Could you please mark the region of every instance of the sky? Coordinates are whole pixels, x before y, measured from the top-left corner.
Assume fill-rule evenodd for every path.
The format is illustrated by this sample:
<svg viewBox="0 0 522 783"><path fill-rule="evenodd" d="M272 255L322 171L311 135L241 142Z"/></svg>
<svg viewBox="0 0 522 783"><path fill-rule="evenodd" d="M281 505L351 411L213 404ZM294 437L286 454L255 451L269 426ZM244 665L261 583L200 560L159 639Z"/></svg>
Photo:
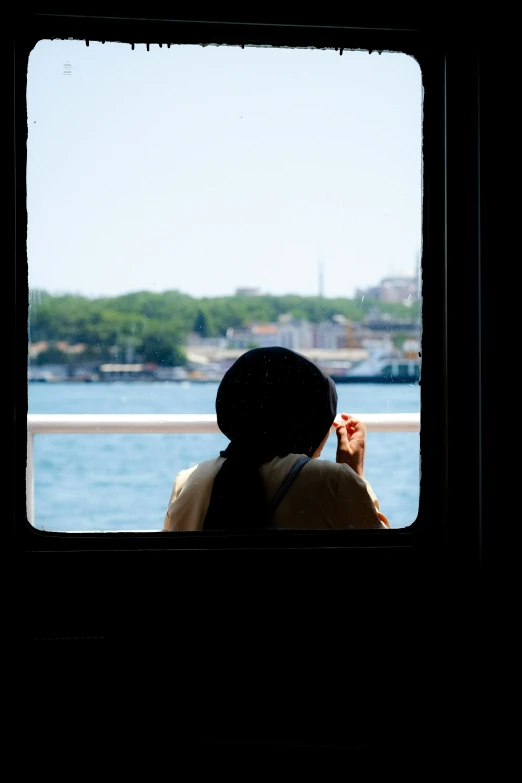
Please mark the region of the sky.
<svg viewBox="0 0 522 783"><path fill-rule="evenodd" d="M180 45L166 47L93 42L42 40L32 50L28 66L27 246L30 289L95 296L115 296L134 291L178 290L196 297L233 295L239 287L253 287L270 294L318 295L321 269L325 297L350 297L390 276L416 274L421 246L422 165L422 75L416 59L400 53L285 49Z"/></svg>

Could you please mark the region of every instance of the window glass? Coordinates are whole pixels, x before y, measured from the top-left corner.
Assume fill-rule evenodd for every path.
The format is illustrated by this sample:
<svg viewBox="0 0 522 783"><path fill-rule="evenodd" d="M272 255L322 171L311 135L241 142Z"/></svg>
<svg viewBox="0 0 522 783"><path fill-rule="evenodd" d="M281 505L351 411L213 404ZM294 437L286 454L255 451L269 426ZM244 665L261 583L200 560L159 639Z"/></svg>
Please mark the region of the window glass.
<svg viewBox="0 0 522 783"><path fill-rule="evenodd" d="M131 45L117 43L41 40L31 52L28 68L27 242L30 302L28 368L29 414L213 414L218 380L238 355L254 346L283 345L305 354L325 368L337 382L340 411L361 414L420 414L420 276L422 179L422 76L415 58L399 53L244 47ZM34 440L34 523L37 528L62 531L161 530L176 472L216 455L228 442L222 434L94 433L38 434ZM416 520L419 496L419 433L369 431L365 472L392 527L406 527ZM320 459L335 459L335 436L331 436Z"/></svg>

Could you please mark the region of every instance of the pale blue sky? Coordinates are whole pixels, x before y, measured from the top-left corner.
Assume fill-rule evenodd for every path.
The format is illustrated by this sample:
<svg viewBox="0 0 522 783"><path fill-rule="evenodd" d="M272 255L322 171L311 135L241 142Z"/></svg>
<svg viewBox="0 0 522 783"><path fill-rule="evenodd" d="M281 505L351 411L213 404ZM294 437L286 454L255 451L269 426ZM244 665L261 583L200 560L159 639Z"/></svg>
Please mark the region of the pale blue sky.
<svg viewBox="0 0 522 783"><path fill-rule="evenodd" d="M28 255L30 287L92 296L113 295L140 290L161 291L177 289L195 296L231 295L237 287L252 286L269 293L318 294L318 262L324 265L324 296L353 296L356 289L377 284L385 275L414 274L421 246L421 146L422 88L420 68L414 59L404 54L302 50L200 46L136 46L134 52L128 44L69 41L40 41L30 55L28 77ZM70 63L70 76L64 73L64 64Z"/></svg>

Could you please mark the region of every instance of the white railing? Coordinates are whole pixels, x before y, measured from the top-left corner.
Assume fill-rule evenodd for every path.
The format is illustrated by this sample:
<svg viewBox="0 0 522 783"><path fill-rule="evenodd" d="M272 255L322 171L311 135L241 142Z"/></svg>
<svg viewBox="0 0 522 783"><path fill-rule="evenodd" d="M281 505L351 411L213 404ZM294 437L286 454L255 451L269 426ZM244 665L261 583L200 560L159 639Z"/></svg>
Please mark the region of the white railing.
<svg viewBox="0 0 522 783"><path fill-rule="evenodd" d="M215 414L32 414L27 415L27 452L26 491L28 520L34 525L34 436L38 434L119 434L123 433L144 434L211 434L220 432ZM368 432L420 432L420 413L388 414L354 414L354 415L365 423Z"/></svg>

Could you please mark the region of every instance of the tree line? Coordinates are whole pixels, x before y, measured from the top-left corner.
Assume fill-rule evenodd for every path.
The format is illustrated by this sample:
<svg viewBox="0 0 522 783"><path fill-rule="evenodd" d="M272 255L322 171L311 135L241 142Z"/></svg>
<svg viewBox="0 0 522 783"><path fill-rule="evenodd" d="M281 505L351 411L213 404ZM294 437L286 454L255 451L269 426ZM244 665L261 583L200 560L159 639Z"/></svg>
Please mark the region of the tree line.
<svg viewBox="0 0 522 783"><path fill-rule="evenodd" d="M203 337L225 336L228 328L241 328L251 321L264 322L276 322L279 316L286 314L315 323L330 321L334 315L342 315L353 321L361 321L377 308L382 315L387 314L397 319L417 320L418 314L418 303L409 307L399 304L378 302L369 298L359 299L264 295L258 296L233 296L199 299L177 291L158 293L142 291L109 298L89 298L75 294L53 295L41 290L32 290L29 299L29 342L34 343L45 341L50 347L39 354L35 362L39 364L58 361L75 362L74 356L66 355L55 346L62 340L71 345L82 343L87 347L78 359L104 361L122 360L129 350L141 361L167 366L183 366L187 361L183 350L188 332L197 332Z"/></svg>

